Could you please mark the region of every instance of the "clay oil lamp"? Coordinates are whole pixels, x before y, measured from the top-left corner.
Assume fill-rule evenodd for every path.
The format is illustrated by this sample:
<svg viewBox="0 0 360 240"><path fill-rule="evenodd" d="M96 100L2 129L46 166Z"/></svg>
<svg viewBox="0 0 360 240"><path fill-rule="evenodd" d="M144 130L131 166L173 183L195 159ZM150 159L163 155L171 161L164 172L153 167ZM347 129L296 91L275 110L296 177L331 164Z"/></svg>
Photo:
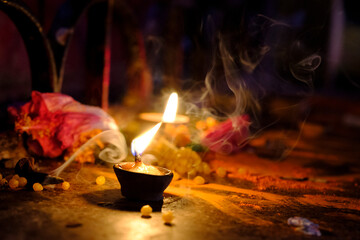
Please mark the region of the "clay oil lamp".
<svg viewBox="0 0 360 240"><path fill-rule="evenodd" d="M131 150L135 158L135 162L125 162L113 165L114 171L120 183L122 195L128 199L144 201L162 201L164 191L170 183L173 177L172 171L168 169L156 166L147 165L142 162L141 155L149 144L158 131L162 124L162 122L173 122L176 117L177 106L178 98L176 92L170 96L161 122L157 124L152 128L133 140L131 146Z"/></svg>

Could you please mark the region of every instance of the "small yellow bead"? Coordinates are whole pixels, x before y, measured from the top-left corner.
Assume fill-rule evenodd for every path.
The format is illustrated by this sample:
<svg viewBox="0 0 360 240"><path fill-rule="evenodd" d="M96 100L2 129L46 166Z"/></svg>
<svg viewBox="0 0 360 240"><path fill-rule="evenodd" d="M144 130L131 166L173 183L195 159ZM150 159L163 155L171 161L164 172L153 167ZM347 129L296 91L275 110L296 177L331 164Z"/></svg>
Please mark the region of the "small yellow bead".
<svg viewBox="0 0 360 240"><path fill-rule="evenodd" d="M220 177L222 177L222 178L226 176L227 172L225 171L227 170L222 167L220 167L216 170L216 174Z"/></svg>
<svg viewBox="0 0 360 240"><path fill-rule="evenodd" d="M103 176L98 176L96 179L96 184L99 185L103 185L105 182L105 177Z"/></svg>
<svg viewBox="0 0 360 240"><path fill-rule="evenodd" d="M19 185L19 181L16 179L12 178L9 182L9 187L12 189L16 189Z"/></svg>
<svg viewBox="0 0 360 240"><path fill-rule="evenodd" d="M196 128L199 130L205 130L207 127L207 125L205 121L201 120L200 120L196 122Z"/></svg>
<svg viewBox="0 0 360 240"><path fill-rule="evenodd" d="M204 162L202 162L203 173L207 175L211 173L211 169L208 163Z"/></svg>
<svg viewBox="0 0 360 240"><path fill-rule="evenodd" d="M27 179L24 177L20 177L18 181L19 181L19 187L25 187L27 184Z"/></svg>
<svg viewBox="0 0 360 240"><path fill-rule="evenodd" d="M200 185L205 183L205 179L201 176L196 176L194 179L194 181L195 183Z"/></svg>
<svg viewBox="0 0 360 240"><path fill-rule="evenodd" d="M43 186L39 183L34 183L33 186L33 190L37 192L40 191L44 190L43 189Z"/></svg>
<svg viewBox="0 0 360 240"><path fill-rule="evenodd" d="M162 218L165 224L171 224L172 220L174 219L173 212L171 211L167 211L162 214Z"/></svg>
<svg viewBox="0 0 360 240"><path fill-rule="evenodd" d="M215 119L211 117L208 117L206 120L207 127L210 128L216 126L218 123L219 122Z"/></svg>
<svg viewBox="0 0 360 240"><path fill-rule="evenodd" d="M62 189L64 190L68 190L70 187L70 183L66 181L65 180L62 184Z"/></svg>
<svg viewBox="0 0 360 240"><path fill-rule="evenodd" d="M16 174L12 176L12 180L13 179L19 180L20 176L17 174Z"/></svg>
<svg viewBox="0 0 360 240"><path fill-rule="evenodd" d="M152 214L152 209L150 205L144 205L141 209L141 213L143 217L150 217L151 212Z"/></svg>

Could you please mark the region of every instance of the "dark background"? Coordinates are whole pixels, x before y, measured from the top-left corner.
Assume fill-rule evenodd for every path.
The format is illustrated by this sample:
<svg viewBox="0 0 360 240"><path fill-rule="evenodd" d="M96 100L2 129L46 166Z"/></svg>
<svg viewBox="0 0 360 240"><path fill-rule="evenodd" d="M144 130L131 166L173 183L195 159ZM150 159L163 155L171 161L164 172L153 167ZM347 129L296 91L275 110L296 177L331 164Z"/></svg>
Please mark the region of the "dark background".
<svg viewBox="0 0 360 240"><path fill-rule="evenodd" d="M195 86L203 84L206 75L219 60L219 38L223 39L230 54L235 60L241 72L245 68L236 59L246 51L252 61L258 57L260 47L266 45L271 49L251 74L255 85L247 84L254 95L281 95L296 96L305 92L350 99L359 99L360 71L359 65L360 59L360 37L359 18L353 2L337 0L331 1L323 0L287 1L283 0L271 1L197 1L193 0L181 1L115 1L111 32L111 42L110 103L120 103L129 90L141 88L135 79L139 71L149 73L147 81L151 81L150 94L160 94L162 89L171 88L191 91ZM79 18L75 20L69 4L81 5L91 1L39 0L24 0L43 28L44 33L51 40L54 36L54 26L65 23L74 29L74 35L69 43L62 92L70 95L84 103L99 105L98 101L90 99L97 87L92 75L101 75L103 55L97 47L101 46L105 31L102 24L106 15L106 8L95 7L85 10ZM21 36L6 14L0 12L0 98L2 117L7 116L4 112L8 104L29 99L31 90L31 78L28 58ZM311 81L305 83L294 79L288 66L312 54L321 56L321 64L310 76ZM228 89L220 86L221 91L226 93ZM215 76L223 76L221 69ZM136 74L130 73L134 67ZM55 55L58 50L54 48ZM141 55L144 50L146 55Z"/></svg>

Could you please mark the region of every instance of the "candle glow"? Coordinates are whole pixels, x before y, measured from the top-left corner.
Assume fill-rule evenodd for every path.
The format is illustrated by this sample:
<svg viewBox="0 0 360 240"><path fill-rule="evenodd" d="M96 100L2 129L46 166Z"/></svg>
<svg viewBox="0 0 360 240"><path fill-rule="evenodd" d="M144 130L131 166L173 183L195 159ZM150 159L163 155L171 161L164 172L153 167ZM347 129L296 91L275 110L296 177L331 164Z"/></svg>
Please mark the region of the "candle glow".
<svg viewBox="0 0 360 240"><path fill-rule="evenodd" d="M163 116L162 121L167 123L171 123L175 121L176 117L177 110L178 104L178 94L175 92L173 92L170 96L167 103Z"/></svg>
<svg viewBox="0 0 360 240"><path fill-rule="evenodd" d="M150 143L153 138L159 129L162 123L161 122L157 124L152 128L146 132L142 134L138 137L133 140L131 146L131 150L134 156L137 154L141 155Z"/></svg>
<svg viewBox="0 0 360 240"><path fill-rule="evenodd" d="M177 111L178 101L178 94L174 91L170 96L167 103L162 119L162 121L149 130L133 140L131 144L131 151L134 156L142 154L150 143L153 138L161 126L162 122L164 122L170 123L175 121Z"/></svg>

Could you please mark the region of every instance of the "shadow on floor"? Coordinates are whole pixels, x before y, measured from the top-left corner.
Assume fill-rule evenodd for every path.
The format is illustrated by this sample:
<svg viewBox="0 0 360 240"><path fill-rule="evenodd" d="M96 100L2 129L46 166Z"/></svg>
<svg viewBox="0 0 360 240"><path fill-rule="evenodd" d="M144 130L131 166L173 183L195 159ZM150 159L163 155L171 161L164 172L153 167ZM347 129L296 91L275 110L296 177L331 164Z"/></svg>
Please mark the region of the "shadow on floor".
<svg viewBox="0 0 360 240"><path fill-rule="evenodd" d="M121 191L117 189L111 189L109 190L105 190L88 193L82 195L89 203L106 208L115 210L130 211L140 211L141 207L145 205L150 205L155 213L161 211L164 201L165 200L157 201L145 201L131 200L127 199L121 195ZM165 202L170 201L177 201L169 195L167 195L165 201Z"/></svg>

